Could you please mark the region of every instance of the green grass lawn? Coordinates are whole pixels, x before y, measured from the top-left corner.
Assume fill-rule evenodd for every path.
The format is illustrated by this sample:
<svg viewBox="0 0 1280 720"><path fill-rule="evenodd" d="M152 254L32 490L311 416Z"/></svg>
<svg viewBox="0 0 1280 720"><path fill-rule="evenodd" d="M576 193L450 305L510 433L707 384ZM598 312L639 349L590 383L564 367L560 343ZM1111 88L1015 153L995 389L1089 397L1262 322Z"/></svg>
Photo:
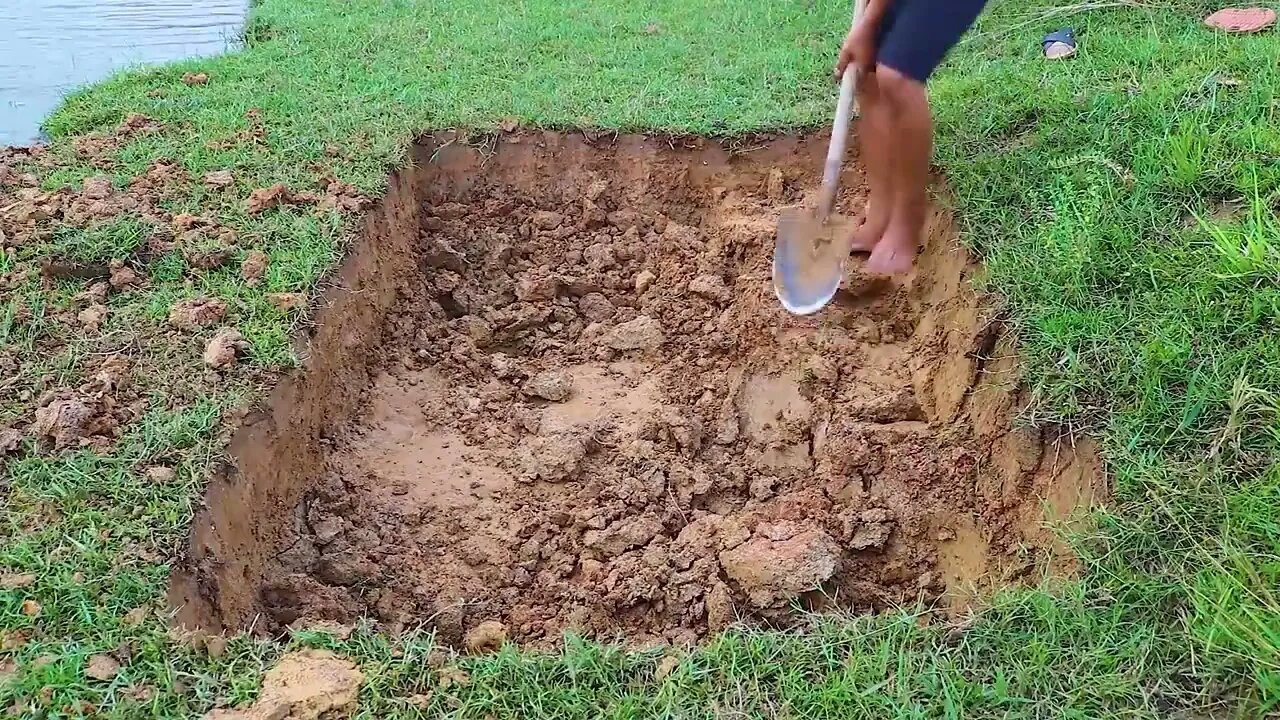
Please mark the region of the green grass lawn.
<svg viewBox="0 0 1280 720"><path fill-rule="evenodd" d="M660 654L620 651L571 640L559 654L502 653L459 661L470 681L444 684L422 633L392 640L361 628L347 641L306 633L293 643L336 647L356 658L367 676L360 716L547 717L854 717L953 718L1254 717L1280 711L1280 316L1280 36L1225 37L1200 26L1207 2L1098 2L1055 8L1024 0L998 0L935 83L939 155L968 240L986 262L985 286L1003 300L1021 337L1026 381L1038 398L1031 418L1064 422L1101 438L1115 487L1114 502L1092 537L1078 539L1088 570L1065 589L1009 591L964 629L920 625L911 613L822 623L809 635L729 633L659 674ZM107 450L38 455L29 445L5 462L0 487L0 574L16 586L0 590L0 709L20 716L185 717L254 697L262 672L286 647L241 637L211 651L171 640L161 621L168 559L177 551L232 409L258 396L264 380L293 362L287 339L300 318L270 306L268 292L309 292L341 255L351 223L290 208L250 216L243 202L252 189L278 182L309 190L328 171L375 196L417 132L444 127L489 127L510 116L532 125L676 130L715 135L825 124L833 102L828 69L847 20L848 6L828 0L586 2L451 0L262 0L252 12L243 53L122 74L70 98L48 122L56 161L42 179L48 189L106 172L122 185L160 157L176 159L192 176L231 167L237 184L230 198L193 184L164 201L167 209L216 219L273 260L262 286L246 287L235 267L196 271L175 251L147 259L145 290L112 296L102 333L87 333L65 319L81 281L23 281L0 298L0 341L17 367L0 381L0 426L26 423L41 391L80 384L86 367L110 350L130 357L146 401L140 418ZM173 301L203 294L220 296L253 348L244 367L219 386L195 382L203 336L172 338L161 333ZM140 218L126 216L92 229L62 227L0 258L0 274L30 269L41 256L98 262L131 255L148 232ZM76 137L116 126L132 111L160 120L165 128L122 145L105 168L90 167L71 150ZM1048 63L1039 57L1039 37L1065 24L1077 28L1082 52L1070 62ZM127 659L108 681L85 676L87 658L104 651ZM250 108L260 108L265 135L259 143L239 142ZM191 70L209 73L209 85L189 87L180 78ZM177 469L173 478L146 475L154 464Z"/></svg>

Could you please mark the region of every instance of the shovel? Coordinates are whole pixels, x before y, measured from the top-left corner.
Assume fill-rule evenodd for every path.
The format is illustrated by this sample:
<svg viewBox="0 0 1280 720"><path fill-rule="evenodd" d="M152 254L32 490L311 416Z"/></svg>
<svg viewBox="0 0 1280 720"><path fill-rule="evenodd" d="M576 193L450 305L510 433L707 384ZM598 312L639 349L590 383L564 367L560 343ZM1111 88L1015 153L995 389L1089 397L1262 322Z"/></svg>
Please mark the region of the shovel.
<svg viewBox="0 0 1280 720"><path fill-rule="evenodd" d="M785 208L779 216L773 264L773 283L776 296L787 311L797 315L808 315L818 312L832 300L840 286L851 249L852 234L856 227L849 219L832 214L844 158L858 75L856 68L848 67L842 76L840 91L818 204L814 210L797 207ZM858 0L853 11L855 24L865 0Z"/></svg>

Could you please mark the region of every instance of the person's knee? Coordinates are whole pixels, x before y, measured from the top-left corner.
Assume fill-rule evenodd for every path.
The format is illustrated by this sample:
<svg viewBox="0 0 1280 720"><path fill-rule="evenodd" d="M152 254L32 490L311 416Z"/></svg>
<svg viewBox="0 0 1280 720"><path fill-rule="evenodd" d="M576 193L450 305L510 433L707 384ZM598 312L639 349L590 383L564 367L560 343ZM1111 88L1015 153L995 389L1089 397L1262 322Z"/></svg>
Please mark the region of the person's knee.
<svg viewBox="0 0 1280 720"><path fill-rule="evenodd" d="M878 65L875 72L877 89L881 99L901 108L910 107L917 104L921 99L926 97L926 91L923 83L897 70L885 65Z"/></svg>

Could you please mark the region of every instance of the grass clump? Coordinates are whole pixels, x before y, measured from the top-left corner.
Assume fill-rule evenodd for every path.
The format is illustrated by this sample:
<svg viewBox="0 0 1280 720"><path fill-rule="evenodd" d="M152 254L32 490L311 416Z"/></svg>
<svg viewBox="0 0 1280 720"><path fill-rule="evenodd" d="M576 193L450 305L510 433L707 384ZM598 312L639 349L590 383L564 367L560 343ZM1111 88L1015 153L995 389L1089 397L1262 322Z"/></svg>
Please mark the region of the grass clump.
<svg viewBox="0 0 1280 720"><path fill-rule="evenodd" d="M725 715L879 717L1165 717L1182 712L1253 717L1276 711L1280 698L1280 402L1280 345L1273 340L1280 312L1276 208L1280 186L1275 36L1225 37L1200 26L1204 2L1109 3L1048 7L1025 0L999 0L935 84L941 163L971 243L986 263L985 286L1002 298L1019 334L1036 417L1068 423L1101 437L1114 483L1114 504L1093 537L1081 540L1088 572L1067 589L1007 592L965 629L921 627L910 612L821 624L808 634L732 633L672 664L656 653L627 652L571 640L556 654L503 653L441 666L425 634L390 639L363 628L345 640L308 632L292 642L336 648L356 658L366 675L360 717L721 717ZM87 333L74 318L81 280L38 281L34 266L44 254L92 264L136 256L147 243L143 221L130 215L86 227L58 226L0 259L9 284L0 304L0 426L24 426L43 392L85 383L103 354L124 353L132 364L138 413L103 445L50 455L24 451L4 461L0 518L0 706L19 716L187 717L252 698L262 672L286 648L241 637L216 650L173 640L160 622L168 560L179 547L229 414L293 361L286 339L297 316L272 307L267 293L312 292L352 232L350 219L285 207L255 216L244 209L250 191L276 183L314 190L329 173L375 196L417 132L436 127L490 127L510 117L532 125L680 131L713 135L821 125L833 102L828 67L849 11L838 2L577 3L410 0L262 0L253 8L242 53L128 72L72 96L46 125L54 141L40 171L48 190L104 173L120 188L166 157L193 178L231 168L235 182L220 193L193 179L157 200L161 212L205 217L273 260L261 286L250 287L228 266L202 270L178 250L157 248L139 266L149 282L131 294L112 295L103 329ZM254 345L241 371L212 386L199 378L199 346L210 330L175 339L165 331L172 303L200 295L225 299L227 317ZM118 126L139 112L161 124L87 160L76 146ZM1082 52L1069 63L1045 63L1038 37L1068 22L1077 28ZM85 675L88 658L107 651L125 662L107 681ZM188 86L183 74L208 72L208 85Z"/></svg>

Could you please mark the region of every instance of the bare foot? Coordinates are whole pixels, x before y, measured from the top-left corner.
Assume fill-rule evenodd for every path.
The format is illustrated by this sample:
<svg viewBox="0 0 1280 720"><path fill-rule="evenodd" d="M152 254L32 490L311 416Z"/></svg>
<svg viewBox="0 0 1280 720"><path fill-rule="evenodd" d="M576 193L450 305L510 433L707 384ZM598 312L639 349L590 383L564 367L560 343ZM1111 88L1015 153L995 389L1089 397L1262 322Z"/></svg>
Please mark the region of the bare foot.
<svg viewBox="0 0 1280 720"><path fill-rule="evenodd" d="M897 275L909 273L912 268L916 253L916 244L913 237L908 233L901 233L889 232L876 247L862 268L866 273L877 275Z"/></svg>
<svg viewBox="0 0 1280 720"><path fill-rule="evenodd" d="M854 234L851 244L851 253L870 253L877 247L884 235L890 220L888 212L880 213L875 211L872 205L868 202L863 223Z"/></svg>

